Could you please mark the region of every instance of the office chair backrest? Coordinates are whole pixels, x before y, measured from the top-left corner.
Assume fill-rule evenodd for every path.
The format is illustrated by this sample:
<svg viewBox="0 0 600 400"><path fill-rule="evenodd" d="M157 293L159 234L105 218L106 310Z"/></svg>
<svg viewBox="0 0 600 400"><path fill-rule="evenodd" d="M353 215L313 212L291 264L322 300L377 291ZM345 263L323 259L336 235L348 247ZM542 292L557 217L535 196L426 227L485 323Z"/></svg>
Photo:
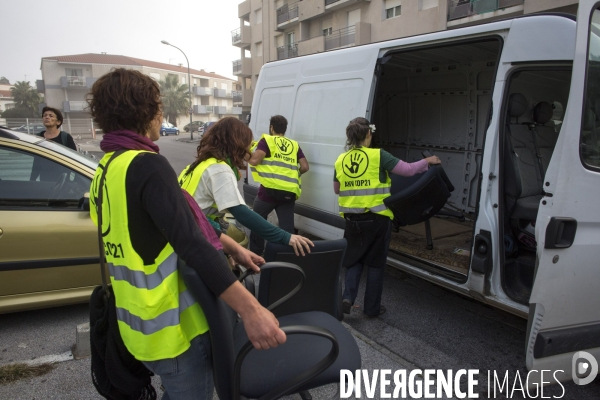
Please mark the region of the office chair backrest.
<svg viewBox="0 0 600 400"><path fill-rule="evenodd" d="M289 300L272 310L277 317L307 311L322 311L331 315L341 321L343 317L342 308L340 273L347 243L345 239L325 240L314 241L315 246L311 249L311 253L304 256L296 256L291 246L268 243L265 250L264 257L267 262L275 261L296 264L303 269L306 277L303 287ZM295 271L283 269L261 271L258 292L258 300L265 308L291 291L297 284L299 277Z"/></svg>
<svg viewBox="0 0 600 400"><path fill-rule="evenodd" d="M393 212L395 219L400 226L412 225L426 221L442 209L454 188L448 179L442 167L436 165L429 168L426 172L410 177L406 177L393 174L390 176L392 182L391 195L384 200L385 205Z"/></svg>
<svg viewBox="0 0 600 400"><path fill-rule="evenodd" d="M194 270L179 259L178 262L178 269L181 274L187 286L201 306L210 328L211 345L213 356L213 373L215 388L220 399L233 399L233 394L232 387L235 356L233 334L237 318L237 314L223 301L214 295Z"/></svg>

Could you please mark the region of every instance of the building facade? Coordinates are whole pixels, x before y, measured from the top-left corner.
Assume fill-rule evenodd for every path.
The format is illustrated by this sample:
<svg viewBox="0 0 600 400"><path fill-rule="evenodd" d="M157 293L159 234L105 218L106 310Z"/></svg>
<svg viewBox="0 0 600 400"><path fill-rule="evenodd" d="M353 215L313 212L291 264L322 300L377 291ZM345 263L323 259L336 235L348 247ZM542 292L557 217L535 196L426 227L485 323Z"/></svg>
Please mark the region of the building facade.
<svg viewBox="0 0 600 400"><path fill-rule="evenodd" d="M252 104L253 92L262 65L268 62L359 45L489 22L500 19L538 12L562 12L576 14L578 1L574 0L245 0L238 5L239 27L232 31L232 45L240 48L240 59L233 61L233 74L237 76L241 87L243 113L248 113Z"/></svg>
<svg viewBox="0 0 600 400"><path fill-rule="evenodd" d="M124 56L104 54L91 54L86 54L59 56L55 57L44 57L41 62L42 80L37 80L37 88L40 93L44 93L45 101L40 107L47 105L61 110L64 114L66 122L83 119L90 117L86 110L85 96L98 78L115 68L120 67L137 70L151 77L157 81L165 80L168 75L177 75L180 84L188 85L188 71L187 66L167 64ZM242 98L238 82L229 78L210 72L199 70L190 69L192 100L192 120L206 122L215 121L222 117L229 116L240 117L242 112L241 106ZM189 114L180 114L177 119L178 127L189 123Z"/></svg>

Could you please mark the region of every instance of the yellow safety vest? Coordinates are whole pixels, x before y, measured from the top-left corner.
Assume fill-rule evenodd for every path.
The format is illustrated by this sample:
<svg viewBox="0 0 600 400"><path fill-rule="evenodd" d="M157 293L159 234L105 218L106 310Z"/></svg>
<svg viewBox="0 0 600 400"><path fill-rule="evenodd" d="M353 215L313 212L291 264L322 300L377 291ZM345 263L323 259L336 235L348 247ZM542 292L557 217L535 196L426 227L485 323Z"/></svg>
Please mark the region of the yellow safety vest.
<svg viewBox="0 0 600 400"><path fill-rule="evenodd" d="M382 201L390 195L391 181L386 171L386 183L381 183L379 178L380 172L380 149L375 149L360 147L351 150L340 155L335 163L336 177L340 184L340 188L338 200L340 214L349 213L362 213L371 212L393 218L393 214Z"/></svg>
<svg viewBox="0 0 600 400"><path fill-rule="evenodd" d="M270 151L270 158L262 160L261 164L250 167L254 180L260 183L267 188L281 190L293 193L299 198L301 191L301 180L299 171L297 155L299 147L297 142L284 136L274 136L263 134L262 138L265 139Z"/></svg>
<svg viewBox="0 0 600 400"><path fill-rule="evenodd" d="M199 184L203 173L210 165L217 164L223 164L229 166L226 162L217 160L216 158L210 158L197 165L191 174L185 175L191 164L187 166L180 174L178 179L181 187L189 193L193 197ZM219 212L216 202L213 201L213 203L209 208L202 210L206 217L214 220L219 217L222 217L226 214L223 212Z"/></svg>
<svg viewBox="0 0 600 400"><path fill-rule="evenodd" d="M104 187L102 204L103 222L102 227L105 252L116 303L119 330L125 346L136 359L143 361L151 361L176 357L188 349L193 338L208 331L208 324L201 308L185 285L183 280L177 269L177 255L168 242L151 265L145 265L143 260L136 252L131 242L128 225L127 198L125 184L128 167L134 158L143 151L130 150L125 152L113 160L108 170ZM99 184L105 165L113 153L106 153L100 162L91 185L90 194L91 201L90 216L97 226L97 212L96 207L99 189Z"/></svg>

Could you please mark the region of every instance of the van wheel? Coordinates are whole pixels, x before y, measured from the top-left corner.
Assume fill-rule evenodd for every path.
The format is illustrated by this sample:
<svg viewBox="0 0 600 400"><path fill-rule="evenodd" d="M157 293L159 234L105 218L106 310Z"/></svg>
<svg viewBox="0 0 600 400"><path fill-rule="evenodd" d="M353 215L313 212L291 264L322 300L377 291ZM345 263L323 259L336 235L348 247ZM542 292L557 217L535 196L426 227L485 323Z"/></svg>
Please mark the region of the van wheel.
<svg viewBox="0 0 600 400"><path fill-rule="evenodd" d="M165 136L165 132L163 131L160 132L161 136Z"/></svg>
<svg viewBox="0 0 600 400"><path fill-rule="evenodd" d="M176 131L176 135L179 135L181 133L178 131Z"/></svg>

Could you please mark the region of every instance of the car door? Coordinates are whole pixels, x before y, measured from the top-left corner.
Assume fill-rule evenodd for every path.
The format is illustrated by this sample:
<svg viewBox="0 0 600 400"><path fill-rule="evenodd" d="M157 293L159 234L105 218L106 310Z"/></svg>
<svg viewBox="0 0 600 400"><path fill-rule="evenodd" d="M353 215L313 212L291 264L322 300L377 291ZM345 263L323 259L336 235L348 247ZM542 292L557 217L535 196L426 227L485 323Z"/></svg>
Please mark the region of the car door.
<svg viewBox="0 0 600 400"><path fill-rule="evenodd" d="M91 181L91 172L69 163L46 150L32 146L0 144L0 311L9 311L6 306L14 310L37 307L32 303L60 304L72 302L74 297L89 297L90 288L100 282L97 233L88 213L79 207L80 200L89 189Z"/></svg>
<svg viewBox="0 0 600 400"><path fill-rule="evenodd" d="M562 371L556 374L560 380L572 379L578 384L585 384L597 374L600 357L600 210L598 203L600 196L600 144L598 140L600 109L600 0L580 0L579 5L576 44L570 95L561 132L544 181L545 194L540 205L536 226L538 263L530 303L527 352L526 356L528 369Z"/></svg>

